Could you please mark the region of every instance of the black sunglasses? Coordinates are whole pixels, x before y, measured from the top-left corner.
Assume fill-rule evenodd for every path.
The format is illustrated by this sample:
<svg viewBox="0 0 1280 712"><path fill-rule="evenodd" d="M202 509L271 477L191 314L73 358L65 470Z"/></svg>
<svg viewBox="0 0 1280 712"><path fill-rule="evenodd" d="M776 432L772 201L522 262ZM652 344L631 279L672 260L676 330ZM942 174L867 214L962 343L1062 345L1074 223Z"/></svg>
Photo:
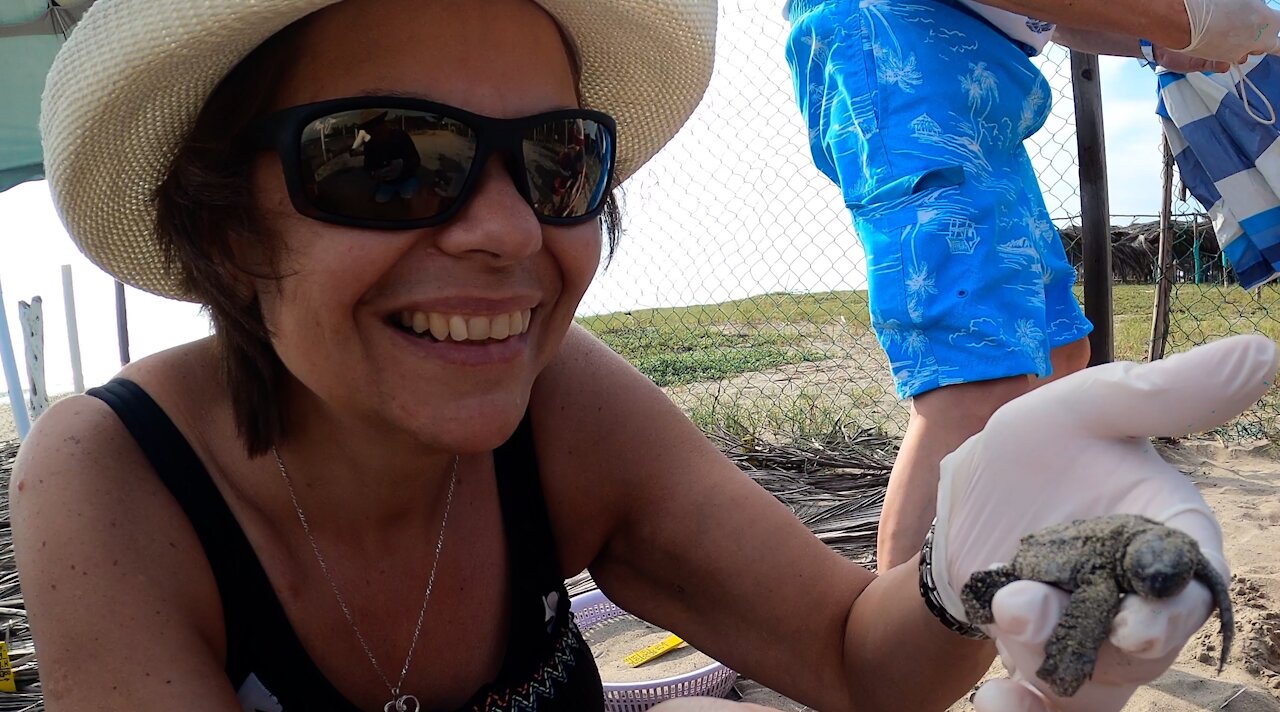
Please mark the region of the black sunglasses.
<svg viewBox="0 0 1280 712"><path fill-rule="evenodd" d="M484 166L494 153L502 157L516 187L542 224L575 225L597 218L603 208L610 187L616 155L616 124L608 114L584 109L566 109L513 119L495 119L434 102L410 98L365 96L330 100L288 108L251 123L247 136L254 148L279 152L290 199L298 213L324 222L368 228L394 230L440 225L454 217L474 189Z"/></svg>

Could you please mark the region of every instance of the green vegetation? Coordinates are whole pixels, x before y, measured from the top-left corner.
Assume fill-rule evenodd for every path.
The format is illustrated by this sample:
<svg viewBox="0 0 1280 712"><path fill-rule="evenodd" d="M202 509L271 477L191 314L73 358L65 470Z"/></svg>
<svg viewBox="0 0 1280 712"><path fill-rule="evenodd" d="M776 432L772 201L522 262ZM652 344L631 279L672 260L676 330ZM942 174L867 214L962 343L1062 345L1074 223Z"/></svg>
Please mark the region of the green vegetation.
<svg viewBox="0 0 1280 712"><path fill-rule="evenodd" d="M889 429L904 422L904 410L894 395L882 356L870 334L865 291L850 291L799 295L769 294L719 304L626 312L582 318L581 322L662 387L704 428L721 427L740 435L767 431L797 436L860 428ZM1270 286L1251 293L1231 285L1175 285L1171 301L1168 354L1230 334L1260 332L1280 342L1280 287ZM1155 287L1151 285L1116 285L1113 295L1116 359L1145 360L1149 348ZM1237 429L1271 433L1280 414L1280 397L1270 398L1244 418Z"/></svg>
<svg viewBox="0 0 1280 712"><path fill-rule="evenodd" d="M724 328L728 325L688 325L675 320L643 324L593 325L593 331L613 349L623 355L637 368L662 387L677 386L695 382L716 381L743 373L761 371L783 365L829 358L824 352L797 347L795 335L782 330L747 330Z"/></svg>

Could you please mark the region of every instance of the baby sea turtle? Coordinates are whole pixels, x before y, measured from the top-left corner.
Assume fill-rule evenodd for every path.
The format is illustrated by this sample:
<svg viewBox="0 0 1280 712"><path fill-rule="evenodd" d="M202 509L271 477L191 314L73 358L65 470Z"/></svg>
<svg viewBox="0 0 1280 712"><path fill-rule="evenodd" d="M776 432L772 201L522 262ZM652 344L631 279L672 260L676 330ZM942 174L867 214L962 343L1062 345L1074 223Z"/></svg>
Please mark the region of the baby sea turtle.
<svg viewBox="0 0 1280 712"><path fill-rule="evenodd" d="M1061 524L1023 537L1010 565L974 573L960 594L969 620L976 624L993 624L992 599L1000 588L1019 579L1049 583L1070 593L1069 603L1045 646L1045 658L1036 675L1064 698L1073 695L1092 674L1100 647L1107 640L1123 594L1134 593L1152 599L1166 599L1180 593L1194 577L1204 583L1212 593L1219 614L1223 639L1219 673L1225 664L1233 635L1233 614L1227 584L1201 552L1197 542L1190 535L1141 516L1119 514Z"/></svg>

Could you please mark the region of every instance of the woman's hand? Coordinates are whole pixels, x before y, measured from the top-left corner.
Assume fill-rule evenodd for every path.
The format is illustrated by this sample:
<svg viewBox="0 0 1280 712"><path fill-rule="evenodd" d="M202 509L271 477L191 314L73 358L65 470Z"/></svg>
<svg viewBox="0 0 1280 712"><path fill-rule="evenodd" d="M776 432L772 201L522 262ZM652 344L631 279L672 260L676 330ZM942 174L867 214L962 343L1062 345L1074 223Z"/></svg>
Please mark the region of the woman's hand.
<svg viewBox="0 0 1280 712"><path fill-rule="evenodd" d="M1224 579L1230 579L1218 522L1192 483L1157 454L1147 437L1185 435L1222 425L1254 404L1272 384L1277 366L1277 346L1265 337L1239 335L1149 364L1117 363L1094 367L1046 385L1006 405L993 416L986 428L943 461L932 567L941 599L952 614L963 620L959 592L972 573L1012 559L1021 536L1056 524L1114 513L1140 514L1191 534ZM1211 595L1198 581L1171 599L1155 602L1128 595L1102 649L1092 678L1071 698L1056 697L1036 675L1046 641L1064 609L1067 595L1054 587L1032 582L1019 582L1002 588L994 600L995 624L984 628L993 639L1012 678L986 684L974 700L980 712L1120 710L1136 688L1161 674L1210 613Z"/></svg>

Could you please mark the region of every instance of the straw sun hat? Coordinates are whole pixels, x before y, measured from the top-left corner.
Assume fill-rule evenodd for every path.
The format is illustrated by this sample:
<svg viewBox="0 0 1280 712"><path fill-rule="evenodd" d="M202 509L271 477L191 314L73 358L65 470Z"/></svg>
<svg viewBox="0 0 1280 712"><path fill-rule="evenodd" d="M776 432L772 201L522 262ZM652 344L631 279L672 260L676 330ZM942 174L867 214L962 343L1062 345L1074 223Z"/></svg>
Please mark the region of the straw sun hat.
<svg viewBox="0 0 1280 712"><path fill-rule="evenodd" d="M292 22L341 0L97 0L78 25L56 59L47 80L41 118L46 174L57 208L73 240L92 261L125 283L159 295L188 300L177 274L167 269L154 233L154 194L179 146L216 84L255 47ZM617 177L625 180L670 140L699 103L710 78L714 54L716 0L535 0L561 23L578 47L582 68L583 105L612 114L619 125Z"/></svg>

